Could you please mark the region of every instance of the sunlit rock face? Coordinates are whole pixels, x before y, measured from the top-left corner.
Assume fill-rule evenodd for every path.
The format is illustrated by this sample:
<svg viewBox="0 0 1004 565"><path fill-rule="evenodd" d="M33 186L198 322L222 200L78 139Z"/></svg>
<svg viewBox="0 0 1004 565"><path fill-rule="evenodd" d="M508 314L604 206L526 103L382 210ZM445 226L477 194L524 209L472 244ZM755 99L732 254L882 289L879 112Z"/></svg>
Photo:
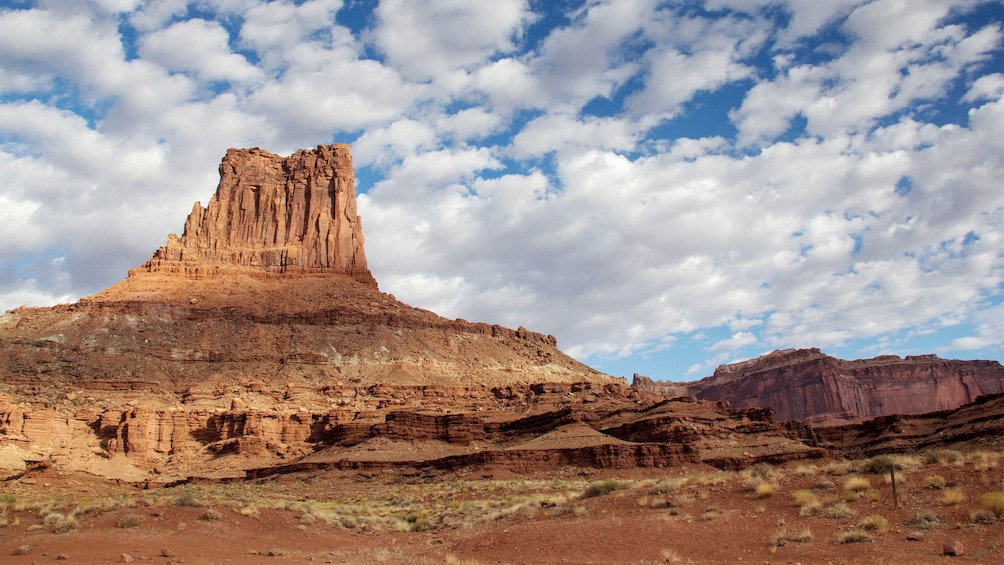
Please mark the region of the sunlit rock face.
<svg viewBox="0 0 1004 565"><path fill-rule="evenodd" d="M1004 368L997 361L966 361L946 360L933 355L899 357L890 354L870 359L847 361L828 356L814 348L776 351L752 360L720 366L711 377L689 383L658 383L641 376L635 378L635 386L669 396L690 395L704 400L727 401L735 408L771 407L780 421L796 420L825 425L859 421L880 416L928 412L954 409L976 400L979 396L1004 392Z"/></svg>

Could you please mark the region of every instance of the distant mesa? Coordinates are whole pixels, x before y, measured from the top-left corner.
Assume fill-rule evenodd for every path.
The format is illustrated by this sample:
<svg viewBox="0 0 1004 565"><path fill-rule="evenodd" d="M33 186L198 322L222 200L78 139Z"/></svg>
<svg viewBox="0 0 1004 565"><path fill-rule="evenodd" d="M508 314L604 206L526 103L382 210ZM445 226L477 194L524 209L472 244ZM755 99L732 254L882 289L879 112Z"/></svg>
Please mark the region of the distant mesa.
<svg viewBox="0 0 1004 565"><path fill-rule="evenodd" d="M821 425L841 424L895 414L906 414L955 409L984 395L1004 393L1004 368L996 361L962 361L941 359L935 355L906 356L885 355L870 359L847 361L825 355L818 348L778 350L754 359L721 366L709 377L690 383L659 383L637 374L632 385L670 397L691 396L704 400L730 402L734 408L770 407L781 422L795 420Z"/></svg>
<svg viewBox="0 0 1004 565"><path fill-rule="evenodd" d="M236 270L276 275L343 274L376 288L376 283L367 266L361 220L357 215L352 161L348 145L334 144L297 152L285 158L258 148L228 150L219 168L220 180L216 193L204 209L197 201L185 224L183 236L169 235L167 245L157 250L140 271L178 273L195 276L215 276Z"/></svg>

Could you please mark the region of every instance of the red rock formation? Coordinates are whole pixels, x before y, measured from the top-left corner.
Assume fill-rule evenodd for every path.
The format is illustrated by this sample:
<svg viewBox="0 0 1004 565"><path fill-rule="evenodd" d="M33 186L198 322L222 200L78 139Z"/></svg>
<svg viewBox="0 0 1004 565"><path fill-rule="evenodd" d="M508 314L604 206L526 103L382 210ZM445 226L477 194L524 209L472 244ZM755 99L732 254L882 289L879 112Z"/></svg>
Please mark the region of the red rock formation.
<svg viewBox="0 0 1004 565"><path fill-rule="evenodd" d="M845 361L825 355L818 349L776 351L752 360L718 367L713 376L691 383L656 383L637 375L633 385L670 396L690 395L701 399L728 401L735 408L769 407L774 409L780 421L797 420L824 425L858 421L884 415L918 413L958 408L982 395L1004 392L1004 367L994 361L958 361L941 359L934 355L900 357L888 355L865 360Z"/></svg>
<svg viewBox="0 0 1004 565"><path fill-rule="evenodd" d="M168 240L140 270L185 273L198 276L217 275L236 267L277 274L325 273L349 275L363 283L377 286L367 267L360 216L356 212L354 174L348 145L336 144L297 152L286 159L260 149L229 149L220 166L220 184L206 208L196 202L186 222L182 237L170 234Z"/></svg>

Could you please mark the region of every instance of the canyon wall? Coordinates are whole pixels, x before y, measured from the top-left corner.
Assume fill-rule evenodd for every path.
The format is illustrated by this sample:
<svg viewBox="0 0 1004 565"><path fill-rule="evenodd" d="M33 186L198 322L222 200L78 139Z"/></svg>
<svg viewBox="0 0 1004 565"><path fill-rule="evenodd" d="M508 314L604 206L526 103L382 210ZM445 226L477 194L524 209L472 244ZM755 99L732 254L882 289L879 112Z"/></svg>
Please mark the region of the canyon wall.
<svg viewBox="0 0 1004 565"><path fill-rule="evenodd" d="M846 361L825 355L818 349L776 351L755 359L719 367L712 376L691 383L657 383L638 375L633 385L668 396L688 395L707 400L726 401L736 408L771 407L780 421L798 420L821 425L855 422L880 416L950 410L974 401L980 396L1004 392L1004 367L995 361L959 361L942 359L934 355L898 357L890 355L862 360Z"/></svg>

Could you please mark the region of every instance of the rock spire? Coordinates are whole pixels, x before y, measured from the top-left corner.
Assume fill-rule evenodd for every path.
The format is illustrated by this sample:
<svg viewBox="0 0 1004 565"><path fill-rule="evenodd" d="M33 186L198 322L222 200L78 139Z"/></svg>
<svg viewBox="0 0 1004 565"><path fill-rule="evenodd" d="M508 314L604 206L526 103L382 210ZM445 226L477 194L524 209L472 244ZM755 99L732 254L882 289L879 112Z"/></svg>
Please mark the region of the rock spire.
<svg viewBox="0 0 1004 565"><path fill-rule="evenodd" d="M197 201L185 224L183 236L169 235L167 245L157 250L149 262L140 267L142 271L179 273L191 276L213 276L236 270L276 275L330 274L346 275L375 288L376 283L367 266L361 222L356 210L353 167L348 144L334 144L300 151L284 158L259 148L228 150L219 168L220 181L216 192L204 209Z"/></svg>

